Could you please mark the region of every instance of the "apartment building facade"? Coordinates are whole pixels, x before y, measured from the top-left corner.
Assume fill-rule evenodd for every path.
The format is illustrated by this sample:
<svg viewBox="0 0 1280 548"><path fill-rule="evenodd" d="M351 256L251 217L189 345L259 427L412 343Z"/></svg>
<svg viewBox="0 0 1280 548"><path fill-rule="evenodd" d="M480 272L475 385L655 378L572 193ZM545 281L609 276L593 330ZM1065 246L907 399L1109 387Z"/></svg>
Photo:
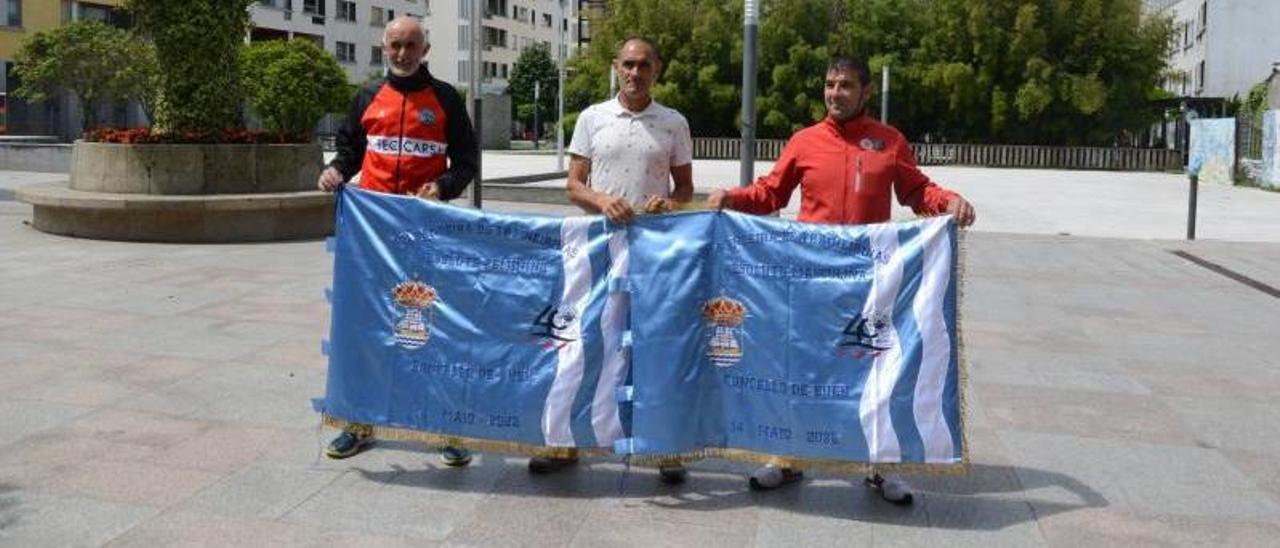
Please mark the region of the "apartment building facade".
<svg viewBox="0 0 1280 548"><path fill-rule="evenodd" d="M1244 97L1251 87L1270 76L1273 63L1280 62L1280 0L1146 0L1147 13L1172 18L1174 28L1169 59L1170 72L1165 81L1165 89L1180 97L1206 97L1221 98Z"/></svg>
<svg viewBox="0 0 1280 548"><path fill-rule="evenodd" d="M12 96L12 92L19 84L13 72L13 60L24 39L31 34L52 29L74 20L91 19L122 27L131 26L127 15L119 9L126 0L0 0L0 61L3 65L0 76L0 133L18 135L56 135L68 140L78 134L80 112L75 96L64 94L44 103L30 104ZM100 119L118 125L141 124L145 117L137 104L105 107L98 113Z"/></svg>
<svg viewBox="0 0 1280 548"><path fill-rule="evenodd" d="M425 62L436 77L465 87L469 79L471 42L470 19L474 0L260 0L251 8L254 25L250 41L289 38L311 39L335 56L353 84L383 73L385 61L382 56L381 37L386 23L397 16L408 15L421 17L432 47ZM553 53L558 42L557 26L564 32L565 58L576 49L579 32L575 0L482 0L481 23L482 40L481 83L487 94L504 92L512 69L522 50L536 43L547 44Z"/></svg>

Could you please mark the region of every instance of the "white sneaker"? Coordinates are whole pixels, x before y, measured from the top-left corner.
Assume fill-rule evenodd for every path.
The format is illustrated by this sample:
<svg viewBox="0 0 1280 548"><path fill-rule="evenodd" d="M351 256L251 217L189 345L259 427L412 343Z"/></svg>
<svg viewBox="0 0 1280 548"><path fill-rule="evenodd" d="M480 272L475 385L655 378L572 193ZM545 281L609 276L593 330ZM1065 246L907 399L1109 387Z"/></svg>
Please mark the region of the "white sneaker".
<svg viewBox="0 0 1280 548"><path fill-rule="evenodd" d="M865 479L865 484L878 492L883 499L894 504L905 506L913 503L913 494L910 486L901 476L894 474L883 476L876 474Z"/></svg>
<svg viewBox="0 0 1280 548"><path fill-rule="evenodd" d="M768 490L777 488L790 483L796 482L803 478L802 471L789 468L784 468L771 465L767 465L758 469L752 473L749 482L750 487L754 490Z"/></svg>

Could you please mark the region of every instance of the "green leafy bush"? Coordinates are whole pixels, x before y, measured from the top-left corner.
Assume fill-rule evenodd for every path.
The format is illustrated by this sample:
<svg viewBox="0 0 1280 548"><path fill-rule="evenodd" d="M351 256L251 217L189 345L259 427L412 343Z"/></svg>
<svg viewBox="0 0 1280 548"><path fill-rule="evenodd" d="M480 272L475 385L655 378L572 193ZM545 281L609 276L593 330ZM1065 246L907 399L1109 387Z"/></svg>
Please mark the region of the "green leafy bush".
<svg viewBox="0 0 1280 548"><path fill-rule="evenodd" d="M145 103L156 72L154 49L147 43L134 37L127 32L96 21L82 20L29 36L15 56L15 73L22 84L13 92L20 98L31 101L44 101L59 89L65 89L77 95L86 130L97 125L93 105L99 101L138 98Z"/></svg>
<svg viewBox="0 0 1280 548"><path fill-rule="evenodd" d="M295 39L286 41L278 40L254 43L245 48L241 54L242 83L250 104L268 129L281 132L299 139L307 138L320 117L326 113L345 111L351 98L351 89L346 80L346 75L333 57L308 40Z"/></svg>
<svg viewBox="0 0 1280 548"><path fill-rule="evenodd" d="M160 71L157 79L158 91L154 107L154 127L161 132L168 131L209 133L242 126L241 108L243 100L239 70L240 51L251 22L249 8L256 0L129 0L127 6L134 16L139 28L155 44Z"/></svg>

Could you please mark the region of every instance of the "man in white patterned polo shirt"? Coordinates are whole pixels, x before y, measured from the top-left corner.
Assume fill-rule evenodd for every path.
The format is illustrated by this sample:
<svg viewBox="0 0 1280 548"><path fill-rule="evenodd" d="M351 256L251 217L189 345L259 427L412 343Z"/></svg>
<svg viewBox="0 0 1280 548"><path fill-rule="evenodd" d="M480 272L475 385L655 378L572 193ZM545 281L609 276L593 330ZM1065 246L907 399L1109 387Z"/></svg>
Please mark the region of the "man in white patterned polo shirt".
<svg viewBox="0 0 1280 548"><path fill-rule="evenodd" d="M655 43L646 38L633 36L623 42L613 63L620 82L620 93L610 100L590 106L579 114L568 151L571 155L567 185L569 200L588 213L603 213L611 222L622 223L630 221L637 212L656 213L673 210L675 202L689 202L693 195L692 168L692 143L687 121L681 114L654 101L650 90L661 71L662 62ZM575 456L568 458L535 457L528 462L530 473L548 473L561 470L577 462ZM660 464L659 471L664 483L682 483L688 474L677 461Z"/></svg>
<svg viewBox="0 0 1280 548"><path fill-rule="evenodd" d="M638 208L646 213L670 210L674 202L689 202L692 198L692 143L686 119L679 113L654 101L651 95L651 87L661 70L662 62L655 46L647 38L633 37L625 40L614 62L621 86L617 97L589 107L580 113L568 151L571 155L567 186L570 201L590 213L602 213L612 221L623 222L630 220Z"/></svg>

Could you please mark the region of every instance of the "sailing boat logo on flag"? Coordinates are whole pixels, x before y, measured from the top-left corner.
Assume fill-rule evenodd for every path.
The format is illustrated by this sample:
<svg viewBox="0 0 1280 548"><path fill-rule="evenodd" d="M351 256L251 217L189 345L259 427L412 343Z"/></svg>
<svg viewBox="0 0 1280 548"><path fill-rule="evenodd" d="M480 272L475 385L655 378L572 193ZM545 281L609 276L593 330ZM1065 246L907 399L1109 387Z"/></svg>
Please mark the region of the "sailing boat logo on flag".
<svg viewBox="0 0 1280 548"><path fill-rule="evenodd" d="M855 315L846 325L842 333L844 337L840 343L840 347L852 349L855 357L861 357L865 355L875 356L893 347L895 341L893 331L888 315L884 313L874 313L869 316L861 314Z"/></svg>
<svg viewBox="0 0 1280 548"><path fill-rule="evenodd" d="M743 352L739 339L741 328L746 316L746 308L740 301L721 296L707 301L703 307L703 314L712 330L708 343L707 354L713 364L720 367L729 367L735 365L741 360Z"/></svg>
<svg viewBox="0 0 1280 548"><path fill-rule="evenodd" d="M426 344L429 338L429 313L425 312L433 306L437 298L437 292L432 286L416 280L402 282L396 285L391 292L393 301L402 309L402 315L395 325L394 334L395 343L400 347L411 350L419 348Z"/></svg>

